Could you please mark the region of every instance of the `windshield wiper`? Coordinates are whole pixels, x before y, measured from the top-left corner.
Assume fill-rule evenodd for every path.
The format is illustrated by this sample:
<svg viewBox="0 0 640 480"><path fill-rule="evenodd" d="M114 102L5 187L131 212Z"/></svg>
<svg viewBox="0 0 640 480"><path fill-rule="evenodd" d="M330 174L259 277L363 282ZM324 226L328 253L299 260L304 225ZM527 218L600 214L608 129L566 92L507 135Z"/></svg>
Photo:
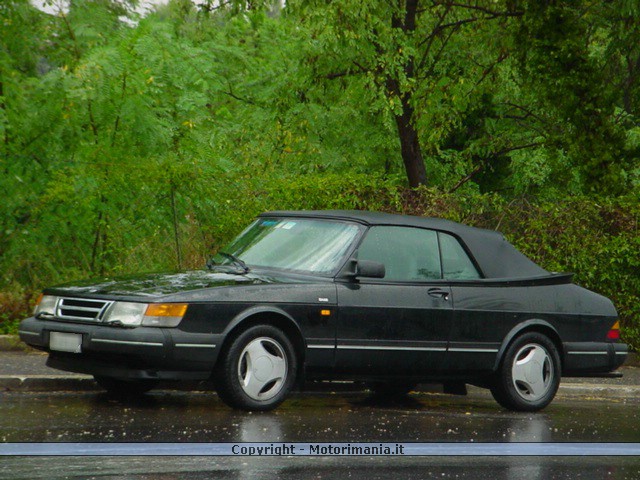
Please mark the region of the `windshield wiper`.
<svg viewBox="0 0 640 480"><path fill-rule="evenodd" d="M225 252L219 251L218 253L232 261L234 264L240 267L244 270L244 273L249 273L250 269L246 263L238 257L236 255Z"/></svg>

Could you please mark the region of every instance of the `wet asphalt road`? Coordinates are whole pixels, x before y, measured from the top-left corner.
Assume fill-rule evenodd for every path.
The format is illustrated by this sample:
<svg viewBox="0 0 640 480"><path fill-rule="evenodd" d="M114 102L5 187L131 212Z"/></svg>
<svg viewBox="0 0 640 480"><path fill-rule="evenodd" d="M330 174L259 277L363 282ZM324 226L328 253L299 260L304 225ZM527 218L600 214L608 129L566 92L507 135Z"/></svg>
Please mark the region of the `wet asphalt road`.
<svg viewBox="0 0 640 480"><path fill-rule="evenodd" d="M163 392L152 392L138 400L118 400L101 393L64 393L48 394L0 393L0 442L411 442L640 442L640 399L580 399L559 397L543 413L523 414L508 412L497 406L489 396L476 392L467 397L416 393L395 401L381 402L363 393L315 394L295 394L276 411L259 414L233 411L222 404L213 393ZM579 478L640 479L640 458L634 457L332 457L54 457L0 457L0 478L101 478L146 479L211 478L353 478L371 480L377 478L433 478L524 479Z"/></svg>
<svg viewBox="0 0 640 480"><path fill-rule="evenodd" d="M115 399L103 393L1 394L0 441L5 442L27 441L32 442L84 441L89 442L139 441L166 442L243 442L350 441L401 442L458 441L556 442L570 441L640 442L640 399L621 400L579 401L557 398L544 412L533 414L514 413L503 410L487 395L477 393L469 397L429 394L413 394L394 401L380 401L365 393L347 394L296 394L274 412L258 413L233 411L218 400L214 393L165 392L159 391L131 400Z"/></svg>
<svg viewBox="0 0 640 480"><path fill-rule="evenodd" d="M266 457L262 458L196 457L152 458L101 458L39 459L35 465L32 459L10 459L3 469L12 473L1 478L20 479L36 479L45 478L149 480L215 479L254 480L345 479L368 480L450 479L497 480L589 480L628 479L632 480L640 478L640 462L636 459L603 460L599 458L546 458L512 457L508 458L486 457L482 458L418 457L393 458L341 457L293 458Z"/></svg>

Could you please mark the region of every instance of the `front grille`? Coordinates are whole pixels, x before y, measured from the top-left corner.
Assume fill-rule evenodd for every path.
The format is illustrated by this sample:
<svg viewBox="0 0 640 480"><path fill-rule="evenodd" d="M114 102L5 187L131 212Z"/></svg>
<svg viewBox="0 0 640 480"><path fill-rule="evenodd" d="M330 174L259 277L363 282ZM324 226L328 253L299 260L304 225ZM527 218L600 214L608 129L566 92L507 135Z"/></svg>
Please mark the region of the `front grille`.
<svg viewBox="0 0 640 480"><path fill-rule="evenodd" d="M68 298L60 298L57 307L56 317L62 320L85 321L100 321L106 309L110 306L112 302L103 300Z"/></svg>

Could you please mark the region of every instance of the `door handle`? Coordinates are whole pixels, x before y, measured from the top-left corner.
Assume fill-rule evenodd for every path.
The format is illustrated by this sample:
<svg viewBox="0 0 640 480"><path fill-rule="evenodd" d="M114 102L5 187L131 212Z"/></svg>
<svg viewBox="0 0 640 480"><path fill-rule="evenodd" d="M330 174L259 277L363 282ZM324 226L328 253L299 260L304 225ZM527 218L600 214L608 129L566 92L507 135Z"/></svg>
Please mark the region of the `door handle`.
<svg viewBox="0 0 640 480"><path fill-rule="evenodd" d="M435 298L441 298L445 300L446 302L449 298L450 293L448 290L444 290L439 288L429 288L427 292L429 296L431 296Z"/></svg>

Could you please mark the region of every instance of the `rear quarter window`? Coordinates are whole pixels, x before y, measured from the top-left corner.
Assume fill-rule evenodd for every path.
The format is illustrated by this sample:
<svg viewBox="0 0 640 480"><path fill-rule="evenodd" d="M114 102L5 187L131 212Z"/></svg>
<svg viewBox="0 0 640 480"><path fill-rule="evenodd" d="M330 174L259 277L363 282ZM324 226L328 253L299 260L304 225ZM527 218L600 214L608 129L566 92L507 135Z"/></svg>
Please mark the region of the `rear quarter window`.
<svg viewBox="0 0 640 480"><path fill-rule="evenodd" d="M480 274L464 249L457 239L451 235L439 232L439 240L441 252L443 276L444 279L461 280L469 280L481 278Z"/></svg>

